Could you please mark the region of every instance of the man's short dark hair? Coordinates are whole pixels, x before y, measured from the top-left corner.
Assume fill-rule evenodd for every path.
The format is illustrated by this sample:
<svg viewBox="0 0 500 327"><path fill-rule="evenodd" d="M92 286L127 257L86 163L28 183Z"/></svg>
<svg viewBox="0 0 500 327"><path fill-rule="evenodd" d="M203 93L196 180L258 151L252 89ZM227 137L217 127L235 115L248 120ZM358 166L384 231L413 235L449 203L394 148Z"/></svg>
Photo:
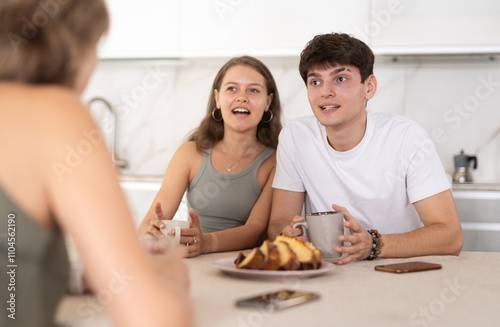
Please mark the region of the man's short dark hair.
<svg viewBox="0 0 500 327"><path fill-rule="evenodd" d="M359 68L362 84L367 77L373 74L374 55L370 48L363 42L349 35L340 33L331 33L326 34L317 35L309 42L301 53L300 57L299 70L301 76L305 83L307 83L307 74L313 69L319 67L325 68L332 67L339 65L349 65Z"/></svg>

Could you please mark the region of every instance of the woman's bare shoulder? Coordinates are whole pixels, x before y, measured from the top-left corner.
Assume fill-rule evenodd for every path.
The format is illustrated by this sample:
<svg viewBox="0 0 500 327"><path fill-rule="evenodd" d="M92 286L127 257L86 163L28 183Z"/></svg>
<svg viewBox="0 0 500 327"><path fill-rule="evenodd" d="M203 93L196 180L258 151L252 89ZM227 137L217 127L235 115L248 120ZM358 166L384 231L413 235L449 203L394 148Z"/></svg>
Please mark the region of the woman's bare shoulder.
<svg viewBox="0 0 500 327"><path fill-rule="evenodd" d="M189 141L180 145L175 152L169 164L175 163L176 164L181 164L185 166L187 165L191 166L191 163L196 162L200 162L203 158L203 153L197 150L195 142Z"/></svg>
<svg viewBox="0 0 500 327"><path fill-rule="evenodd" d="M200 158L200 160L203 156L203 152L198 151L196 144L194 141L189 141L182 144L178 147L174 156L174 157L178 157L186 159L195 159Z"/></svg>
<svg viewBox="0 0 500 327"><path fill-rule="evenodd" d="M171 177L170 173L175 172L176 175L183 172L187 172L189 183L193 179L203 159L203 152L198 151L195 142L190 141L180 145L177 149L174 155L168 164L167 173L165 176L166 179Z"/></svg>
<svg viewBox="0 0 500 327"><path fill-rule="evenodd" d="M195 141L188 141L180 145L178 149L181 151L190 153L192 154L197 152L198 153L202 154L201 152L197 150L196 143Z"/></svg>
<svg viewBox="0 0 500 327"><path fill-rule="evenodd" d="M10 195L33 217L42 224L49 226L54 222L50 219L46 192L50 180L55 180L54 185L62 185L59 181L64 174L76 167L82 156L76 157L81 145L85 146L85 155L89 150L88 144L94 149L94 144L87 141L86 136L100 140L100 136L88 112L75 92L59 87L32 86L17 84L7 84L1 83L0 89L0 138L10 140L0 144L0 157L9 159L0 161L0 170L9 171L9 174L2 174L3 185L12 185Z"/></svg>
<svg viewBox="0 0 500 327"><path fill-rule="evenodd" d="M67 88L56 86L42 86L5 83L1 83L0 88L0 116L2 116L1 129L13 135L13 129L22 128L22 136L32 141L28 142L34 146L42 144L54 144L58 139L64 142L70 142L76 138L81 138L84 131L89 132L96 128L93 120L86 106L82 103L78 94Z"/></svg>
<svg viewBox="0 0 500 327"><path fill-rule="evenodd" d="M263 162L262 166L267 167L267 169L273 169L276 165L276 150Z"/></svg>
<svg viewBox="0 0 500 327"><path fill-rule="evenodd" d="M24 121L24 126L31 121L41 127L43 123L53 124L71 124L72 121L77 123L81 120L82 116L89 116L86 108L81 101L78 94L70 89L58 86L43 86L16 84L0 84L0 112L11 117L13 119L25 117L29 116L32 119Z"/></svg>
<svg viewBox="0 0 500 327"><path fill-rule="evenodd" d="M259 169L258 174L258 181L261 188L265 187L264 186L270 178L275 175L272 174L275 168L276 164L276 151L274 151L262 164Z"/></svg>
<svg viewBox="0 0 500 327"><path fill-rule="evenodd" d="M17 101L25 103L31 102L48 101L55 104L63 102L71 99L81 103L78 93L66 87L48 84L46 85L40 84L28 84L4 82L5 83L0 83L0 93L2 93L2 101Z"/></svg>

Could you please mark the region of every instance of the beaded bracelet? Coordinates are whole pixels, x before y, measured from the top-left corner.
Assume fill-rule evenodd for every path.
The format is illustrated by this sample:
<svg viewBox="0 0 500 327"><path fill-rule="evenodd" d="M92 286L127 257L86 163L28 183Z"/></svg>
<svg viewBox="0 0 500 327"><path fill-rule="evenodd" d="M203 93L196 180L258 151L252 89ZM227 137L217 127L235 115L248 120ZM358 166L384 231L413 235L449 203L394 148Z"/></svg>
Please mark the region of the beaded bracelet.
<svg viewBox="0 0 500 327"><path fill-rule="evenodd" d="M363 260L373 260L377 258L381 251L383 244L382 239L381 241L381 236L377 230L371 229L366 231L372 236L372 249L369 256Z"/></svg>

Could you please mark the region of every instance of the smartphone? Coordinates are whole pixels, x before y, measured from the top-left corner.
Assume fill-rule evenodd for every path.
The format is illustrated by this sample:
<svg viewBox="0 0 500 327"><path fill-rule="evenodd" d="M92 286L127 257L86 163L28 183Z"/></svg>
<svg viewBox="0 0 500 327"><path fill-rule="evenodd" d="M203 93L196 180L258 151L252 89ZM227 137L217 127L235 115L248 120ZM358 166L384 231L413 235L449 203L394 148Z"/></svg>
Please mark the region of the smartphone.
<svg viewBox="0 0 500 327"><path fill-rule="evenodd" d="M236 303L236 305L242 307L263 308L270 311L274 310L278 310L287 308L308 302L319 299L321 297L318 294L310 292L287 290L286 289L277 291L239 300Z"/></svg>
<svg viewBox="0 0 500 327"><path fill-rule="evenodd" d="M420 262L414 261L416 262L408 262L392 264L382 265L375 266L375 270L396 273L404 273L422 271L439 269L443 268L441 264L437 264L425 262Z"/></svg>

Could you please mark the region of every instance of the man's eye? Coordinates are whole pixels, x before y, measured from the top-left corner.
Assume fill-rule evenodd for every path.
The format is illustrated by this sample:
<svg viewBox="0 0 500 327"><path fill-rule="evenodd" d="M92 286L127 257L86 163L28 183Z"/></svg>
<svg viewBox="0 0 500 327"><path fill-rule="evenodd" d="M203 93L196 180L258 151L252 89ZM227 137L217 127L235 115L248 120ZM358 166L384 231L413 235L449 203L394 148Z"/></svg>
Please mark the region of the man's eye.
<svg viewBox="0 0 500 327"><path fill-rule="evenodd" d="M340 76L338 79L339 82L343 82L347 81L347 78L343 76Z"/></svg>
<svg viewBox="0 0 500 327"><path fill-rule="evenodd" d="M320 82L316 80L312 80L311 83L311 85L315 86L320 84Z"/></svg>

